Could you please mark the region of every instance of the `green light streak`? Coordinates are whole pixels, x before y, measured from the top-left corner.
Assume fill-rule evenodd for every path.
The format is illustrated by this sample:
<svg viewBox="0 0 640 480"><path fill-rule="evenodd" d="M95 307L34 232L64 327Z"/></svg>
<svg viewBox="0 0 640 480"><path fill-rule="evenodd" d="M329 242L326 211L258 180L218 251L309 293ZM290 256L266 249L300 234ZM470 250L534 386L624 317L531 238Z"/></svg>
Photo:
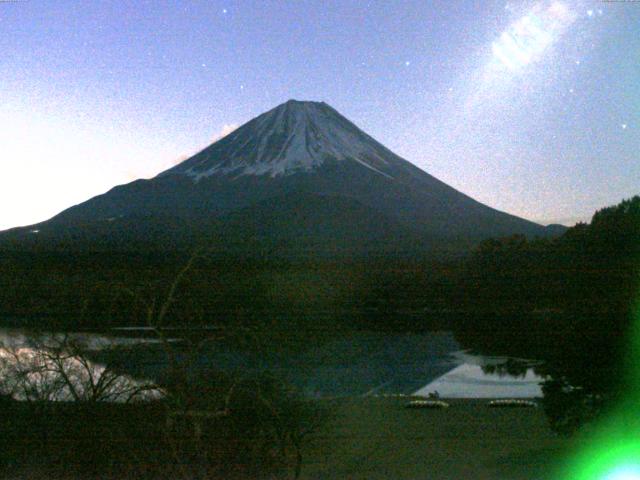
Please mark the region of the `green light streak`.
<svg viewBox="0 0 640 480"><path fill-rule="evenodd" d="M621 468L635 469L640 471L640 439L637 434L637 427L632 433L630 426L624 420L629 418L622 414L619 418L609 419L604 422L606 426L600 426L600 433L588 440L589 446L578 455L565 470L560 478L575 480L605 480L612 477L612 472L619 472Z"/></svg>
<svg viewBox="0 0 640 480"><path fill-rule="evenodd" d="M596 425L594 432L586 438L586 446L569 462L558 476L558 480L640 480L640 360L640 325L640 308L636 306L633 324L633 329L627 357L629 363L627 367L628 375L625 382L629 386L626 400L614 411Z"/></svg>

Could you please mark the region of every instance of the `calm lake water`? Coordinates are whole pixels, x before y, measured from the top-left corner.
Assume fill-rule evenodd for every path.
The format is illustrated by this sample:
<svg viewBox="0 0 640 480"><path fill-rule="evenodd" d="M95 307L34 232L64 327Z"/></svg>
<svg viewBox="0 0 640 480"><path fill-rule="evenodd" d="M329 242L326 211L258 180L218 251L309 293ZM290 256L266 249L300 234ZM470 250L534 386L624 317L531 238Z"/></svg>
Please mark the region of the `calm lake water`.
<svg viewBox="0 0 640 480"><path fill-rule="evenodd" d="M533 364L519 358L520 363L528 366L522 375L518 376L509 375L504 373L487 373L487 367L504 365L506 361L513 360L506 357L491 357L476 355L463 351L459 351L450 354L454 367L450 371L432 381L413 393L419 396L427 396L431 393L437 393L444 398L530 398L543 397L540 384L544 379L534 372Z"/></svg>
<svg viewBox="0 0 640 480"><path fill-rule="evenodd" d="M158 398L163 393L148 380L135 378L120 370L108 368L103 363L93 360L92 354L116 346L129 350L139 344L141 340L90 334L35 334L25 330L3 327L0 331L0 392L17 400L54 401L85 400L94 400L121 402Z"/></svg>
<svg viewBox="0 0 640 480"><path fill-rule="evenodd" d="M416 334L389 334L373 332L359 332L319 346L310 345L305 352L286 358L235 351L218 345L204 350L193 368L204 370L216 369L245 375L252 372L271 371L295 385L309 397L363 396L391 394L405 394L426 395L437 391L442 398L529 398L541 396L539 383L542 379L534 374L531 368L521 377L485 373L486 366L503 364L508 358L472 355L463 351L451 332L435 332ZM127 379L134 384L144 383L148 379L158 378L166 366L165 355L157 340L146 338L129 338L124 336L124 330L120 330L111 335L89 334L74 334L71 338L84 344L92 353L88 356L97 372L102 371L107 360L106 349L113 344L126 347L127 359L120 362L120 368L127 372ZM0 330L0 341L6 348L21 349L24 355L33 355L32 334L25 330L4 328ZM48 339L56 339L55 335L49 334ZM127 331L136 333L133 326Z"/></svg>

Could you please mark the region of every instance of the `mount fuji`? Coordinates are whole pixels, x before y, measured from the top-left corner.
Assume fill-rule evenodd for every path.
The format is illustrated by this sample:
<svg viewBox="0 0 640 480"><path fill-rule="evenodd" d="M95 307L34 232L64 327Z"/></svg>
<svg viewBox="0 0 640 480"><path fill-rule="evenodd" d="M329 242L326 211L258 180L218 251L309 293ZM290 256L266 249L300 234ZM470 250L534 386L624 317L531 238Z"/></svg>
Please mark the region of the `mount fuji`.
<svg viewBox="0 0 640 480"><path fill-rule="evenodd" d="M435 178L392 152L325 103L291 100L255 118L185 161L148 180L139 180L120 186L64 211L46 222L0 233L0 243L15 248L23 247L106 250L182 249L204 244L218 250L265 254L276 253L331 254L343 252L388 254L423 250L442 245L465 248L485 238L517 234L544 236L558 233L555 228L546 227L483 205Z"/></svg>

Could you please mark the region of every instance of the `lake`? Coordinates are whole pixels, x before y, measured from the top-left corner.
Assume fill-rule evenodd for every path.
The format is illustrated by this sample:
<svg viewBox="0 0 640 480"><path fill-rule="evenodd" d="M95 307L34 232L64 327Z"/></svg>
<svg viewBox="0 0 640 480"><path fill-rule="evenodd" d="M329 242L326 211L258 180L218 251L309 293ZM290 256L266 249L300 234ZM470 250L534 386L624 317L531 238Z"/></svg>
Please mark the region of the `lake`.
<svg viewBox="0 0 640 480"><path fill-rule="evenodd" d="M313 398L399 394L424 396L437 391L442 398L529 398L542 396L539 384L542 379L533 373L533 363L520 377L486 372L490 367L504 364L509 358L474 355L463 351L451 332L436 332L403 334L372 332L354 332L318 346L310 345L301 353L285 357L263 353L240 351L217 344L209 346L200 353L192 368L204 371L217 369L232 374L248 374L269 371L295 385L307 396ZM120 371L126 372L126 380L135 386L148 383L147 379L161 378L166 366L165 354L157 340L148 337L134 338L124 336L125 332L136 334L136 327L111 334L74 334L70 337L86 346L91 365L95 372L104 372L104 365L114 360L114 352L108 347L115 345L123 347L115 353L123 357L116 359ZM37 353L32 344L32 334L26 330L5 328L0 330L0 340L6 348L19 349L23 358L32 357ZM58 337L53 333L43 337L50 340ZM1 356L5 362L9 359L6 354Z"/></svg>

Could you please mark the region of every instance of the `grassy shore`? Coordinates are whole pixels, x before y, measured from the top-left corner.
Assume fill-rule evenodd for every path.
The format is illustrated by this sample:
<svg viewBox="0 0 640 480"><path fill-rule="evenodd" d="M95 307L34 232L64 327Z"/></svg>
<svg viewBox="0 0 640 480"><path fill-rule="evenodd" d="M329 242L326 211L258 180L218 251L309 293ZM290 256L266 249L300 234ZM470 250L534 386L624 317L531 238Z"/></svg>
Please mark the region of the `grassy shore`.
<svg viewBox="0 0 640 480"><path fill-rule="evenodd" d="M407 399L366 397L335 401L333 418L307 447L302 474L303 479L420 479L527 480L552 478L552 471L570 445L570 441L552 434L541 408L489 408L486 400L451 400L448 409L404 409Z"/></svg>
<svg viewBox="0 0 640 480"><path fill-rule="evenodd" d="M303 447L302 480L343 479L515 480L552 479L556 464L578 442L553 435L541 408L489 408L487 400L451 400L447 409L405 409L408 398L354 397L322 402L331 413L328 419ZM105 479L128 478L148 479L175 478L178 473L170 445L166 443L164 408L159 404L119 405L115 404L33 404L5 402L0 419L0 478ZM261 457L252 458L250 448L259 438L251 435L253 420L240 411L234 418L219 420L201 439L208 447L208 459L213 467L203 478L291 478L291 468L280 477L265 470ZM189 456L183 458L189 471L200 472ZM246 416L248 425L240 425ZM197 478L188 474L180 478Z"/></svg>

